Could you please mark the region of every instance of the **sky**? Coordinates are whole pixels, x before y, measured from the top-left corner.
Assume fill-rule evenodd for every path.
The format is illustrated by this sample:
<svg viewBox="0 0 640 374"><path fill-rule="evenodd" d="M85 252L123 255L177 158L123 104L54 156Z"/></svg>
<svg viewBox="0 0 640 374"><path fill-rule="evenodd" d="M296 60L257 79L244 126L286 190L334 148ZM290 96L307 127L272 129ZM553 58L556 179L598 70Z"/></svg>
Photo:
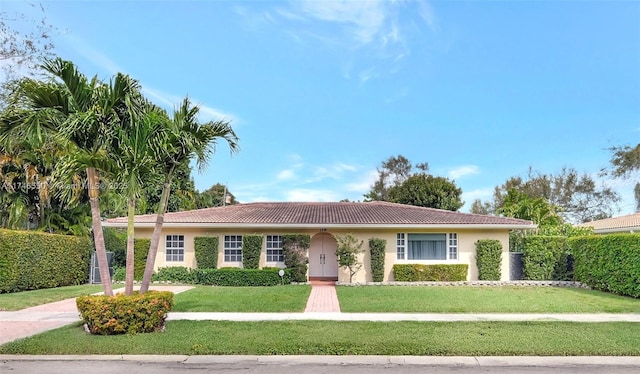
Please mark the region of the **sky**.
<svg viewBox="0 0 640 374"><path fill-rule="evenodd" d="M317 201L362 200L376 178L376 168L388 157L402 154L414 163L428 162L432 174L451 178L463 191L466 212L475 198L490 200L494 188L513 176L526 177L529 167L543 173L557 173L565 166L590 174L621 193L620 214L634 212L633 180L610 180L597 174L609 164L611 146L638 145L640 134L640 1L359 1L42 1L48 22L58 29L53 38L56 54L75 63L84 74L107 80L119 71L139 80L148 98L171 111L187 95L201 107L200 121L223 119L229 121L240 139L240 152L231 156L227 144L219 143L214 157L203 171L193 175L197 190L203 190L218 182L225 184L240 202L271 201ZM0 12L42 16L36 2L5 0L0 3Z"/></svg>

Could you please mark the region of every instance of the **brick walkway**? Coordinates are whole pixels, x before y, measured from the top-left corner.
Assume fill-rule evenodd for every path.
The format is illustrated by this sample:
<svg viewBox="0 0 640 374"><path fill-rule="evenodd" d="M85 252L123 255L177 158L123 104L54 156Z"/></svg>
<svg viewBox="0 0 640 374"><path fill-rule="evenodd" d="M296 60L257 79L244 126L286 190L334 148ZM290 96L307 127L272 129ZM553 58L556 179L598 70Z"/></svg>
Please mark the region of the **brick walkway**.
<svg viewBox="0 0 640 374"><path fill-rule="evenodd" d="M305 313L315 313L319 312L323 313L328 312L340 313L340 308L337 296L335 285L328 284L325 282L320 282L316 283L312 282L312 289L305 309Z"/></svg>

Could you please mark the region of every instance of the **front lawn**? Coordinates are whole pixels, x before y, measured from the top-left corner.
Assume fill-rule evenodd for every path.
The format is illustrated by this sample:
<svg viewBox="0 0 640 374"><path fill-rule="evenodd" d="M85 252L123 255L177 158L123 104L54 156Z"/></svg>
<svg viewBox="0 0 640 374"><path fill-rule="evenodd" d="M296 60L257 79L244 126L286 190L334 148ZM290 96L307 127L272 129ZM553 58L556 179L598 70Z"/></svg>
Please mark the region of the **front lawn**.
<svg viewBox="0 0 640 374"><path fill-rule="evenodd" d="M364 286L360 287L338 286L337 292L342 312L396 312L419 313L640 313L640 300L592 290L554 287L483 287L461 286Z"/></svg>
<svg viewBox="0 0 640 374"><path fill-rule="evenodd" d="M196 355L212 354L289 355L442 355L463 356L482 355L486 356L519 355L640 355L640 323L510 322L382 322L270 321L257 322L169 321L163 333L111 336L94 336L86 334L79 323L0 346L0 354L63 355L177 354Z"/></svg>
<svg viewBox="0 0 640 374"><path fill-rule="evenodd" d="M79 285L77 286L71 286L36 290L13 293L6 293L0 294L0 310L5 311L13 311L39 305L63 300L80 296L88 295L103 291L102 285Z"/></svg>
<svg viewBox="0 0 640 374"><path fill-rule="evenodd" d="M311 287L307 285L287 285L285 286L259 287L222 287L198 286L192 289L175 295L173 312L303 312L310 293Z"/></svg>

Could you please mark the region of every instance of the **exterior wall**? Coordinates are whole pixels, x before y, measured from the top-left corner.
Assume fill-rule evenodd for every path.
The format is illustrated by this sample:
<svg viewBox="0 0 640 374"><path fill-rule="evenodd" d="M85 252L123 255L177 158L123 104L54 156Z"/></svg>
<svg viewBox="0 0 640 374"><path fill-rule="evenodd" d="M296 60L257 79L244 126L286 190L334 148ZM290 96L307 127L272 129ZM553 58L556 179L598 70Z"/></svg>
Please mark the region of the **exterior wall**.
<svg viewBox="0 0 640 374"><path fill-rule="evenodd" d="M469 272L467 280L477 280L478 272L475 263L475 241L482 239L497 239L502 243L503 251L501 269L501 280L509 280L509 256L508 229L495 230L431 229L418 230L392 229L328 229L327 232L334 236L344 235L350 233L360 240L364 241L363 247L364 253L359 254L359 261L363 263L363 267L354 277L353 282L371 282L370 253L368 243L369 239L374 237L386 240L384 281L393 281L392 265L396 263L447 264L469 263ZM319 229L298 230L286 229L279 230L271 229L260 230L242 229L175 228L164 228L162 234L158 250L158 254L154 268L174 266L197 267L194 250L194 238L200 236L219 236L218 261L218 268L225 267L243 267L241 262L224 262L224 235L246 235L250 234L277 235L294 233L314 235L321 233ZM458 239L458 260L431 261L421 260L396 260L396 236L397 232L414 233L457 233ZM184 262L166 261L166 254L165 241L166 235L184 235ZM259 267L285 267L283 262L266 262L266 245L264 240ZM136 229L136 237L151 238L152 229L141 229ZM340 282L349 282L348 270L339 268L338 277Z"/></svg>

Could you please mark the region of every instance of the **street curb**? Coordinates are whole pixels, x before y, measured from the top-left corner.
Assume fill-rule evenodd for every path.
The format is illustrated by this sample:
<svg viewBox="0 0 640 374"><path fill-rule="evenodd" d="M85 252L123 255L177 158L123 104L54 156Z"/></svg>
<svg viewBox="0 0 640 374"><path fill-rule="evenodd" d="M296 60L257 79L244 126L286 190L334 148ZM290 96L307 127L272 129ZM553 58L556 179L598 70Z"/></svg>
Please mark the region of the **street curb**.
<svg viewBox="0 0 640 374"><path fill-rule="evenodd" d="M283 356L229 355L214 356L210 355L192 356L182 355L35 355L0 355L0 361L4 362L13 361L126 361L149 362L179 362L187 364L230 364L246 362L251 362L267 365L279 364L296 365L312 364L321 365L413 365L436 366L479 367L503 367L516 366L539 367L565 367L598 366L640 367L640 356L483 356L479 357L473 356L377 356L373 355L353 356L331 356L315 355Z"/></svg>

